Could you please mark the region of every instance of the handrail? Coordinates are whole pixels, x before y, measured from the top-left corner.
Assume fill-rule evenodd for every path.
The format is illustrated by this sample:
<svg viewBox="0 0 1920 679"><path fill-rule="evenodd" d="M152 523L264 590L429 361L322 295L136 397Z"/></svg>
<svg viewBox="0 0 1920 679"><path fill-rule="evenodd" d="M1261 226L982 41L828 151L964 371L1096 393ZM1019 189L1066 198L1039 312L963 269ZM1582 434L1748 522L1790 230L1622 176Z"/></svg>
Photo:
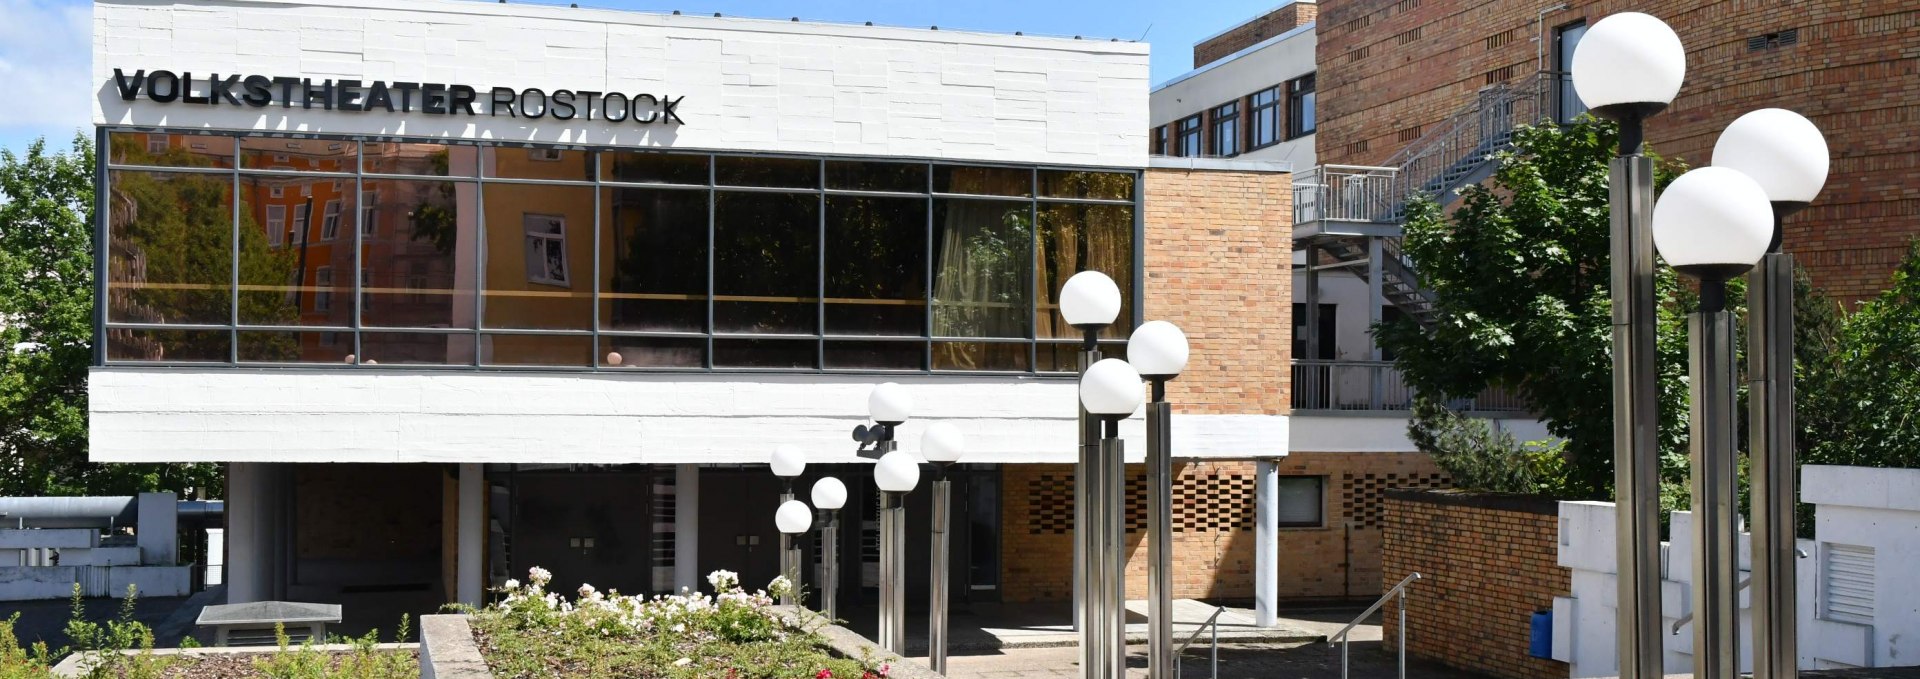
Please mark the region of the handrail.
<svg viewBox="0 0 1920 679"><path fill-rule="evenodd" d="M1181 657L1185 650L1196 641L1203 627L1212 629L1211 652L1211 671L1212 679L1218 679L1219 645L1219 633L1217 620L1221 614L1227 610L1226 606L1221 606L1204 622L1174 651L1173 656L1176 660L1174 667L1174 673L1175 679L1180 679L1182 674L1181 667L1177 659Z"/></svg>
<svg viewBox="0 0 1920 679"><path fill-rule="evenodd" d="M1670 635L1678 635L1682 627L1691 622L1694 617L1694 612L1690 611L1678 619L1671 627ZM1748 587L1751 581L1751 576L1740 581L1735 588L1734 592L1737 597L1739 591ZM1809 554L1804 550L1796 548L1795 550L1796 557L1801 559L1808 558Z"/></svg>
<svg viewBox="0 0 1920 679"><path fill-rule="evenodd" d="M1348 679L1349 632L1371 615L1397 594L1400 599L1398 631L1399 635L1398 652L1399 678L1406 679L1406 589L1413 582L1423 578L1418 572L1413 572L1385 593L1380 598L1342 629L1328 639L1329 646L1337 642L1341 644L1341 678Z"/></svg>

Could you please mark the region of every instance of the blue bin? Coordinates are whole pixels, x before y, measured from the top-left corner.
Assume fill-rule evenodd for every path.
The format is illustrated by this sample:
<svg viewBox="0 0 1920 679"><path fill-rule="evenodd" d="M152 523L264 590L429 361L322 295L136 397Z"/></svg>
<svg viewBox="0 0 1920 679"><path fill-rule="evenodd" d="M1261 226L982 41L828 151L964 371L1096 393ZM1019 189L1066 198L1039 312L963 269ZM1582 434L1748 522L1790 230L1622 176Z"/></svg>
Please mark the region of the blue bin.
<svg viewBox="0 0 1920 679"><path fill-rule="evenodd" d="M1552 645L1552 610L1533 612L1531 619L1529 653L1532 657L1544 659L1551 659Z"/></svg>

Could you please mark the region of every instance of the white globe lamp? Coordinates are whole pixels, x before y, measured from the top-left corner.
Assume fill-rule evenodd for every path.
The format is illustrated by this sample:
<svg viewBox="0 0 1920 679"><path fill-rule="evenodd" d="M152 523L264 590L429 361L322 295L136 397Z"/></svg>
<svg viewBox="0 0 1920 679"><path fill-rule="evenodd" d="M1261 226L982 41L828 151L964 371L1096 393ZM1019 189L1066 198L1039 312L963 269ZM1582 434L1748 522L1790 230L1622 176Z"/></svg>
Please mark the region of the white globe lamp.
<svg viewBox="0 0 1920 679"><path fill-rule="evenodd" d="M775 475L784 479L790 480L801 475L804 471L806 464L805 454L796 446L783 444L776 447L770 461L770 467Z"/></svg>
<svg viewBox="0 0 1920 679"><path fill-rule="evenodd" d="M888 382L875 386L870 392L868 401L869 415L875 422L891 426L896 426L908 420L913 408L912 396L902 387L895 383Z"/></svg>
<svg viewBox="0 0 1920 679"><path fill-rule="evenodd" d="M810 493L812 504L819 509L832 511L841 509L846 503L848 492L845 484L835 477L824 477L815 482Z"/></svg>
<svg viewBox="0 0 1920 679"><path fill-rule="evenodd" d="M1639 12L1623 12L1607 16L1596 23L1583 34L1573 55L1570 67L1574 88L1583 103L1597 115L1617 120L1642 119L1665 108L1678 93L1686 72L1686 52L1677 34L1660 19Z"/></svg>
<svg viewBox="0 0 1920 679"><path fill-rule="evenodd" d="M812 513L806 504L798 500L789 500L780 505L776 513L776 524L780 532L790 535L805 533L812 525Z"/></svg>
<svg viewBox="0 0 1920 679"><path fill-rule="evenodd" d="M1705 281L1725 281L1752 268L1764 256L1772 236L1772 210L1767 194L1760 184L1741 172L1723 167L1704 167L1687 172L1672 182L1656 202L1651 225L1655 247L1668 264L1685 275Z"/></svg>
<svg viewBox="0 0 1920 679"><path fill-rule="evenodd" d="M1729 168L1745 174L1760 185L1779 214L1802 208L1816 197L1827 181L1830 159L1829 150L1821 131L1807 118L1787 109L1767 108L1745 113L1723 130L1713 149L1713 166Z"/></svg>
<svg viewBox="0 0 1920 679"><path fill-rule="evenodd" d="M883 455L875 465L874 474L876 484L882 491L898 493L911 492L917 485L920 473L917 462L910 455L903 451L896 450Z"/></svg>
<svg viewBox="0 0 1920 679"><path fill-rule="evenodd" d="M1079 394L1083 405L1089 413L1105 418L1122 418L1130 415L1140 407L1142 400L1142 376L1132 365L1121 359L1104 359L1091 365L1080 379Z"/></svg>
<svg viewBox="0 0 1920 679"><path fill-rule="evenodd" d="M1160 380L1172 379L1185 369L1189 357L1190 349L1187 337L1179 327L1167 321L1156 320L1144 323L1132 333L1127 348L1128 361L1147 379Z"/></svg>
<svg viewBox="0 0 1920 679"><path fill-rule="evenodd" d="M922 435L921 449L923 455L928 462L940 464L957 463L964 453L965 436L957 426L946 422L939 422L930 425Z"/></svg>
<svg viewBox="0 0 1920 679"><path fill-rule="evenodd" d="M1114 281L1104 273L1089 270L1076 273L1065 282L1060 293L1060 310L1063 318L1071 326L1092 332L1112 323L1117 319L1122 303L1122 295Z"/></svg>

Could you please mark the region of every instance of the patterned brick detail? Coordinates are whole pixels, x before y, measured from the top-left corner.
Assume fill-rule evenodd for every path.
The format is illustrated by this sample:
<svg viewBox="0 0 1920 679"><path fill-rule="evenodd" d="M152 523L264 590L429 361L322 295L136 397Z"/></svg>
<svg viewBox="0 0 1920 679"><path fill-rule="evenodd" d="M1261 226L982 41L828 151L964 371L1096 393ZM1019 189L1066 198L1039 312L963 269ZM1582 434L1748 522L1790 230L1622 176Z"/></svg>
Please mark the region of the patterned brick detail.
<svg viewBox="0 0 1920 679"><path fill-rule="evenodd" d="M1920 7L1909 0L1815 0L1791 3L1756 3L1749 0L1670 0L1653 6L1638 0L1568 0L1569 8L1539 16L1543 3L1532 0L1466 0L1422 3L1403 0L1325 0L1319 4L1317 152L1322 163L1378 165L1404 148L1397 131L1439 123L1471 99L1490 79L1528 79L1539 67L1539 40L1545 40L1550 68L1555 28L1583 20L1589 25L1617 11L1653 11L1675 28L1689 49L1686 83L1671 106L1648 123L1647 140L1657 152L1697 167L1708 165L1717 134L1741 114L1759 108L1783 105L1810 117L1824 132L1833 155L1826 189L1811 207L1787 219L1785 246L1812 275L1815 283L1847 304L1884 290L1908 240L1920 235L1920 156L1911 152L1920 142L1920 57L1910 47L1920 43ZM1796 43L1750 51L1748 40L1797 28ZM1404 42L1397 37L1421 28L1421 39Z"/></svg>
<svg viewBox="0 0 1920 679"><path fill-rule="evenodd" d="M1193 53L1193 68L1199 68L1267 39L1315 21L1317 15L1318 5L1311 0L1296 0L1195 45Z"/></svg>
<svg viewBox="0 0 1920 679"><path fill-rule="evenodd" d="M1382 492L1389 489L1422 489L1451 487L1450 481L1444 473L1409 474L1389 473L1379 474L1367 473L1357 474L1349 472L1342 475L1342 511L1361 528L1378 528L1382 523Z"/></svg>
<svg viewBox="0 0 1920 679"><path fill-rule="evenodd" d="M1175 483L1174 492L1176 498L1174 520L1174 532L1218 532L1254 529L1255 476L1251 474L1215 474L1202 476L1184 476Z"/></svg>
<svg viewBox="0 0 1920 679"><path fill-rule="evenodd" d="M1527 653L1532 613L1551 609L1553 597L1570 592L1570 571L1557 565L1558 504L1545 499L1415 492L1389 493L1384 502L1383 572L1388 581L1395 582L1414 571L1424 576L1409 589L1407 643L1409 653L1479 674L1512 679L1566 679L1570 668L1563 662L1533 658ZM1398 636L1397 602L1382 610L1384 640L1391 647Z"/></svg>
<svg viewBox="0 0 1920 679"><path fill-rule="evenodd" d="M1029 535L1066 535L1072 532L1074 517L1074 478L1070 471L1067 475L1053 474L1041 474L1029 481L1025 488L1031 504L1025 515Z"/></svg>

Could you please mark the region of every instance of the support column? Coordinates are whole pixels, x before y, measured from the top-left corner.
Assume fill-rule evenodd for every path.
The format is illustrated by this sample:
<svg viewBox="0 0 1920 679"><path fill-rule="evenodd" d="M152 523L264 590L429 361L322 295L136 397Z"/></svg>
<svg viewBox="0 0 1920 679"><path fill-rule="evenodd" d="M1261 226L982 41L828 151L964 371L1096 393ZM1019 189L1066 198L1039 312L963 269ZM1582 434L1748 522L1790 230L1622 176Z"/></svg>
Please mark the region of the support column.
<svg viewBox="0 0 1920 679"><path fill-rule="evenodd" d="M482 604L484 593L484 575L483 556L486 544L485 485L483 465L478 463L462 463L459 468L456 579L456 596L459 603L477 606Z"/></svg>
<svg viewBox="0 0 1920 679"><path fill-rule="evenodd" d="M1381 236L1368 237L1368 322L1369 334L1383 320L1384 294L1384 253ZM1384 371L1376 367L1367 370L1369 385L1369 402L1372 410L1378 411L1384 408ZM1379 343L1370 337L1369 360L1377 362L1384 358Z"/></svg>
<svg viewBox="0 0 1920 679"><path fill-rule="evenodd" d="M1320 297L1319 273L1316 268L1319 248L1310 244L1305 247L1305 257L1306 265L1303 304L1306 317L1304 321L1306 355L1293 357L1297 359L1317 360L1321 357L1320 336L1320 316L1317 311Z"/></svg>
<svg viewBox="0 0 1920 679"><path fill-rule="evenodd" d="M269 528L274 518L273 507L266 503L266 463L235 463L227 464L227 500L225 504L225 519L227 526L227 562L224 569L227 603L246 603L270 600L272 596L271 585L272 547L269 542Z"/></svg>
<svg viewBox="0 0 1920 679"><path fill-rule="evenodd" d="M1735 362L1732 314L1724 310L1724 283L1702 282L1701 309L1689 317L1690 353L1693 536L1694 542L1692 596L1694 614L1694 676L1703 679L1733 679L1738 676L1737 522L1738 518L1735 406Z"/></svg>
<svg viewBox="0 0 1920 679"><path fill-rule="evenodd" d="M1278 463L1271 460L1261 460L1256 463L1255 613L1257 627L1272 627L1277 625L1278 579L1278 499L1277 495Z"/></svg>
<svg viewBox="0 0 1920 679"><path fill-rule="evenodd" d="M1640 122L1622 121L1622 153L1610 166L1611 260L1614 446L1618 586L1616 606L1617 649L1621 679L1657 679L1662 676L1665 634L1661 616L1661 577L1657 392L1656 299L1654 287L1654 251L1650 226L1654 200L1652 159L1639 154Z"/></svg>
<svg viewBox="0 0 1920 679"><path fill-rule="evenodd" d="M1753 675L1758 679L1794 679L1797 675L1797 638L1795 514L1796 491L1795 462L1793 256L1776 251L1766 255L1750 275L1748 320L1750 501L1752 521L1751 597L1753 618ZM1776 240L1778 244L1781 208L1776 206Z"/></svg>
<svg viewBox="0 0 1920 679"><path fill-rule="evenodd" d="M676 468L675 525L674 554L675 558L674 585L676 590L698 590L700 581L698 562L698 547L700 476L699 466L692 464L678 464Z"/></svg>

